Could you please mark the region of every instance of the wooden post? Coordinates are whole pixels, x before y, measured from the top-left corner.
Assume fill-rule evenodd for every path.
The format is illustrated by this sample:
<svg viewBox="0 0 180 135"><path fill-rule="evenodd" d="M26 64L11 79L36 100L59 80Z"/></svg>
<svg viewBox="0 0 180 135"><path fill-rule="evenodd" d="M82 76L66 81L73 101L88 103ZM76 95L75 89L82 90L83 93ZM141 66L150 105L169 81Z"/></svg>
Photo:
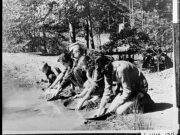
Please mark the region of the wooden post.
<svg viewBox="0 0 180 135"><path fill-rule="evenodd" d="M173 36L174 52L174 62L175 72L175 76L176 86L175 84L176 92L176 101L178 109L178 116L180 116L180 54L179 49L180 51L180 36L179 29L180 31L179 16L179 0L173 0ZM178 129L179 127L178 134L180 134L180 126L179 125ZM178 118L178 124L180 124L180 118Z"/></svg>
<svg viewBox="0 0 180 135"><path fill-rule="evenodd" d="M176 99L177 105L177 107L180 109L180 61L179 63L180 59L180 41L179 43L180 36L179 32L180 28L179 30L180 24L178 23L176 24L175 22L173 25L174 29L173 27L174 31L174 61L175 71L175 75L176 87L175 85L176 91L176 95L177 101ZM178 121L180 125L180 117L178 120ZM180 110L179 111L179 117L180 115ZM179 133L180 135L180 130Z"/></svg>

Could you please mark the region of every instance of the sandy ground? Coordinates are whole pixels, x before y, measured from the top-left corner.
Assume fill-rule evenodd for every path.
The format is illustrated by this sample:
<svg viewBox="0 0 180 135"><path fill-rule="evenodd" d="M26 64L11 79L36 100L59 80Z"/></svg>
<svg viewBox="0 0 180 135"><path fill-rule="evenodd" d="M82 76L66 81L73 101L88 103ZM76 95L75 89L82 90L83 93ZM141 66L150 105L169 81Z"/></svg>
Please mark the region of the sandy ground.
<svg viewBox="0 0 180 135"><path fill-rule="evenodd" d="M155 130L175 130L175 123L177 118L174 111L173 103L175 102L174 98L175 94L173 78L173 69L169 69L158 73L149 73L145 70L144 72L149 84L149 90L148 92L152 98L157 104L157 110L153 112L142 114L130 114L126 116L113 116L104 121L89 121L84 124L84 120L79 112L75 111L69 111L62 105L60 101L54 102L48 102L38 98L42 93L41 88L46 86L36 83L45 77L44 75L40 70L43 61L47 62L51 65L57 66L57 56L43 56L32 54L27 54L19 53L15 54L11 53L3 53L3 110L3 132L10 131L60 131L69 130L67 131L76 130L142 130L146 129Z"/></svg>

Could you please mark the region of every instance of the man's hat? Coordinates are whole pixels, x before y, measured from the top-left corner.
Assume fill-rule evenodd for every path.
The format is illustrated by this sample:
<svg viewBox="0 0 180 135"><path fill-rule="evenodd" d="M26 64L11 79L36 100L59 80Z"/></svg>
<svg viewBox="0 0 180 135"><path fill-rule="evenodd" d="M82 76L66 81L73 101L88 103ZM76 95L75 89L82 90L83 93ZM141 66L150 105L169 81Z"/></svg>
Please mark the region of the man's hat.
<svg viewBox="0 0 180 135"><path fill-rule="evenodd" d="M81 43L78 41L72 44L70 44L68 48L69 48L69 51L78 50L81 48L83 48L83 43Z"/></svg>

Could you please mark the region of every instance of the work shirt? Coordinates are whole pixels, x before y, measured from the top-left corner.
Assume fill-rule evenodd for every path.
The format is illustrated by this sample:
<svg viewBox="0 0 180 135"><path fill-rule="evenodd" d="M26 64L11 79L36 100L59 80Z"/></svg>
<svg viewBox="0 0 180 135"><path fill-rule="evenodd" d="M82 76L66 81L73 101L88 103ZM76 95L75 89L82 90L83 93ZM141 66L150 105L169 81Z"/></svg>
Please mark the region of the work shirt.
<svg viewBox="0 0 180 135"><path fill-rule="evenodd" d="M86 71L86 75L88 79L84 84L84 88L88 89L88 91L92 91L92 93L90 94L95 95L96 95L100 97L102 97L104 89L104 78L103 74L98 73L98 70L92 70L92 68L90 72L90 70Z"/></svg>
<svg viewBox="0 0 180 135"><path fill-rule="evenodd" d="M122 100L121 100L119 104L123 104L129 97L129 96L133 94L133 93L140 92L146 93L148 89L148 85L147 81L142 73L136 67L136 66L129 62L125 61L115 61L111 63L113 64L112 65L113 69L111 72L110 70L105 73L104 76L105 83L105 87L103 95L101 102L107 103L109 100L112 93L112 80L116 82L121 85L121 86L123 90L121 97Z"/></svg>
<svg viewBox="0 0 180 135"><path fill-rule="evenodd" d="M64 77L62 82L61 83L61 88L64 89L71 84L73 84L75 86L79 86L77 87L83 88L83 85L84 83L87 79L86 75L86 71L83 70L79 67L77 67L78 61L80 59L77 59L73 61L73 66L68 70L69 71L65 73L67 73Z"/></svg>

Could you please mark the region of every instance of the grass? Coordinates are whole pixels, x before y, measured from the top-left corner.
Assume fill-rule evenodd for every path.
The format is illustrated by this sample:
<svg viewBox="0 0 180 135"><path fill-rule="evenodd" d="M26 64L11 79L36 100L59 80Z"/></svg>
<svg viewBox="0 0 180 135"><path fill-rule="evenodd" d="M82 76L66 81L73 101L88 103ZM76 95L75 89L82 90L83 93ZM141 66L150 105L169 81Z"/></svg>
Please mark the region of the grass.
<svg viewBox="0 0 180 135"><path fill-rule="evenodd" d="M114 126L118 129L120 126L122 129L131 130L153 130L153 128L152 119L149 118L143 114L143 110L144 110L142 105L139 106L137 103L133 105L126 110L123 114L119 115L115 115L107 119L109 121L113 123L113 126ZM116 125L114 125L115 122ZM117 125L119 126L116 126Z"/></svg>
<svg viewBox="0 0 180 135"><path fill-rule="evenodd" d="M117 117L117 119L118 123L126 129L129 130L153 130L152 120L148 118L147 118L142 114L132 113L134 114L126 115L122 115Z"/></svg>
<svg viewBox="0 0 180 135"><path fill-rule="evenodd" d="M150 120L145 120L147 119L143 118L143 115L135 114L134 115L133 124L133 128L132 126L133 130L153 130L152 123L152 121Z"/></svg>

